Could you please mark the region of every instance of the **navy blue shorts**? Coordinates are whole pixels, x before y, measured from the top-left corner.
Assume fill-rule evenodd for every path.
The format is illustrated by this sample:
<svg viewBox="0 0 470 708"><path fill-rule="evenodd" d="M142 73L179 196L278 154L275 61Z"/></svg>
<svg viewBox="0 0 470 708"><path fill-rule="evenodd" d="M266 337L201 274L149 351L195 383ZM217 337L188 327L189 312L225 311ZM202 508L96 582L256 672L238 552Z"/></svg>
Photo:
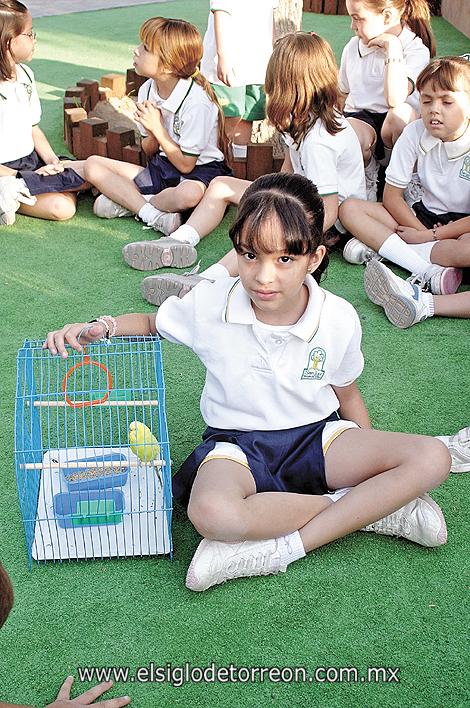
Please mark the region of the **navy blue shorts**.
<svg viewBox="0 0 470 708"><path fill-rule="evenodd" d="M376 135L376 141L374 149L374 154L379 160L384 158L384 146L381 134L382 126L388 113L384 113L372 112L364 109L356 112L344 112L344 116L347 118L355 118L364 122L371 126L374 130Z"/></svg>
<svg viewBox="0 0 470 708"><path fill-rule="evenodd" d="M134 181L141 194L157 194L166 188L175 187L180 183L181 179L200 181L207 187L215 177L231 175L232 171L225 161L215 161L207 163L203 165L196 165L190 173L184 174L178 171L176 167L164 156L156 154L151 159L146 168L135 177Z"/></svg>
<svg viewBox="0 0 470 708"><path fill-rule="evenodd" d="M191 490L199 467L205 458L212 450L217 442L228 442L239 446L245 454L256 485L256 492L281 491L317 495L327 494L329 490L326 481L322 437L323 430L327 422L339 420L337 413L333 413L330 417L317 422L291 429L272 431L249 431L225 430L208 427L203 434L203 441L185 461L173 479L173 495L184 507L188 504Z"/></svg>
<svg viewBox="0 0 470 708"><path fill-rule="evenodd" d="M63 172L52 175L39 175L34 171L45 165L45 164L34 150L32 153L26 156L10 162L4 163L4 165L18 171L25 182L31 194L36 195L46 193L62 193L72 191L76 191L86 182L71 168L66 168ZM71 159L67 157L62 159Z"/></svg>
<svg viewBox="0 0 470 708"><path fill-rule="evenodd" d="M424 226L428 229L432 229L436 223L440 223L444 225L448 224L451 221L456 221L470 215L465 213L450 212L442 214L435 214L426 208L423 203L420 201L413 205L413 209L417 217Z"/></svg>

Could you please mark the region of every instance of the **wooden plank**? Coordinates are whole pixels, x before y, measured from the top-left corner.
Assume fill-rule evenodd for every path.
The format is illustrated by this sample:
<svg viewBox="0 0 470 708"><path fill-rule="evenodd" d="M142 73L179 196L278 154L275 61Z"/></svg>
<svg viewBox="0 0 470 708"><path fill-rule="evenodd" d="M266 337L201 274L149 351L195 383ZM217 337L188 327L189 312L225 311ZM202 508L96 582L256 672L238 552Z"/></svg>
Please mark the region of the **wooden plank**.
<svg viewBox="0 0 470 708"><path fill-rule="evenodd" d="M234 177L241 179L246 179L246 158L234 158L232 161L232 169Z"/></svg>
<svg viewBox="0 0 470 708"><path fill-rule="evenodd" d="M323 13L326 14L337 14L337 0L324 0L323 5Z"/></svg>
<svg viewBox="0 0 470 708"><path fill-rule="evenodd" d="M143 165L142 156L143 151L140 145L127 145L122 148L122 157L123 161L133 164L138 165Z"/></svg>
<svg viewBox="0 0 470 708"><path fill-rule="evenodd" d="M338 0L338 5L337 14L340 15L346 15L348 14L346 4L346 0Z"/></svg>
<svg viewBox="0 0 470 708"><path fill-rule="evenodd" d="M64 140L69 150L73 153L73 144L72 135L73 127L77 126L80 121L87 118L87 113L83 108L79 107L80 108L68 108L64 110Z"/></svg>
<svg viewBox="0 0 470 708"><path fill-rule="evenodd" d="M79 122L81 147L81 159L85 159L94 153L93 152L94 144L93 143L95 138L105 135L108 128L108 122L99 118L88 118Z"/></svg>
<svg viewBox="0 0 470 708"><path fill-rule="evenodd" d="M121 160L123 159L122 150L124 146L135 144L135 136L134 131L126 128L116 128L107 130L106 135L108 143L108 156L112 159Z"/></svg>
<svg viewBox="0 0 470 708"><path fill-rule="evenodd" d="M86 93L87 101L86 109L89 111L94 109L99 100L99 85L98 81L94 80L83 79L77 82L77 86L85 88Z"/></svg>
<svg viewBox="0 0 470 708"><path fill-rule="evenodd" d="M99 136L94 138L92 144L92 148L93 152L90 154L106 157L108 156L107 145L107 140L106 136Z"/></svg>
<svg viewBox="0 0 470 708"><path fill-rule="evenodd" d="M111 95L118 98L122 98L126 93L126 78L124 74L113 73L109 73L102 76L100 82L101 86L107 88L111 89Z"/></svg>
<svg viewBox="0 0 470 708"><path fill-rule="evenodd" d="M273 146L269 143L260 143L256 144L249 144L247 148L246 179L252 181L262 175L271 173L273 169Z"/></svg>
<svg viewBox="0 0 470 708"><path fill-rule="evenodd" d="M81 152L80 131L78 125L72 128L72 153L77 159L81 159Z"/></svg>

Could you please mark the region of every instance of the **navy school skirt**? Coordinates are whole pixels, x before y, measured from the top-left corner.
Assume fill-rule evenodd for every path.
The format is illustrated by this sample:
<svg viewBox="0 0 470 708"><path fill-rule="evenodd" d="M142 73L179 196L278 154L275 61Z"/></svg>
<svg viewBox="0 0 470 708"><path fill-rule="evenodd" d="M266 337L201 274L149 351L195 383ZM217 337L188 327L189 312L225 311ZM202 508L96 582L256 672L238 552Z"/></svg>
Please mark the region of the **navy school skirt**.
<svg viewBox="0 0 470 708"><path fill-rule="evenodd" d="M232 171L225 161L214 161L201 165L196 165L190 173L184 174L178 171L176 167L164 156L157 154L151 158L146 168L135 177L134 181L141 194L157 194L166 188L175 187L180 183L181 179L200 181L207 187L215 177L232 175Z"/></svg>
<svg viewBox="0 0 470 708"><path fill-rule="evenodd" d="M441 223L445 225L452 221L456 221L469 215L465 213L450 212L442 214L435 214L426 208L423 203L420 201L413 205L413 209L417 217L427 229L432 229L436 223Z"/></svg>
<svg viewBox="0 0 470 708"><path fill-rule="evenodd" d="M25 182L31 194L36 195L46 193L62 193L71 191L75 191L82 186L85 182L72 168L67 168L61 173L50 175L39 175L34 171L45 165L35 150L27 156L5 163L4 165L18 171ZM70 159L67 156L60 159Z"/></svg>
<svg viewBox="0 0 470 708"><path fill-rule="evenodd" d="M322 443L322 434L326 423L340 419L336 412L329 417L314 423L286 430L264 431L251 431L225 430L207 427L202 437L203 441L185 461L173 479L173 496L184 506L188 505L191 489L200 465L218 442L228 442L239 446L245 454L256 485L256 492L282 491L315 495L327 494L329 490L326 483L324 457Z"/></svg>

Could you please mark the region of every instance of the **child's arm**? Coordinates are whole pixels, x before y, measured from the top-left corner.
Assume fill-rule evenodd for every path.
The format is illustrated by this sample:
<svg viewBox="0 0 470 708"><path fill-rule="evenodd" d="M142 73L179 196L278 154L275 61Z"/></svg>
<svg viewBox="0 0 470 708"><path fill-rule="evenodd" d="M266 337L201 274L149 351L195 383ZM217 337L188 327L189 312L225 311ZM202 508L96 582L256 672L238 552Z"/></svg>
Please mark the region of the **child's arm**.
<svg viewBox="0 0 470 708"><path fill-rule="evenodd" d="M45 135L38 124L32 127L32 134L34 147L39 156L45 164L45 167L37 169L38 174L49 174L63 171L63 167L60 162L59 158L55 153ZM53 166L52 172L46 168Z"/></svg>
<svg viewBox="0 0 470 708"><path fill-rule="evenodd" d="M388 105L393 108L404 103L410 93L412 93L414 88L412 82L408 79L407 72L407 67L404 61L403 54L403 48L401 42L397 36L387 33L383 33L370 41L368 46L376 46L382 48L385 54L384 94Z"/></svg>
<svg viewBox="0 0 470 708"><path fill-rule="evenodd" d="M417 230L413 228L400 226L397 231L401 238L408 243L425 243L434 240L456 239L465 234L470 234L470 215L444 225L435 226L433 229Z"/></svg>
<svg viewBox="0 0 470 708"><path fill-rule="evenodd" d="M142 138L141 145L142 149L147 157L149 158L153 157L158 150L159 144L154 135L149 135Z"/></svg>
<svg viewBox="0 0 470 708"><path fill-rule="evenodd" d="M106 333L105 325L101 322L83 323L66 324L59 330L49 332L42 348L48 349L52 355L60 354L64 359L68 356L66 345L82 353L82 346L78 340L78 335L83 332L80 339L86 343L96 341L102 338ZM147 336L156 334L155 314L127 314L114 317L116 325L113 336ZM103 316L106 321L111 324L113 319Z"/></svg>
<svg viewBox="0 0 470 708"><path fill-rule="evenodd" d="M284 160L282 165L280 171L281 172L288 174L293 174L294 170L293 169L292 162L290 157L290 153L288 149L284 149Z"/></svg>
<svg viewBox="0 0 470 708"><path fill-rule="evenodd" d="M227 39L230 35L230 16L225 10L213 10L214 22L214 31L217 50L217 76L225 85L230 86L234 84L235 76L227 45Z"/></svg>
<svg viewBox="0 0 470 708"><path fill-rule="evenodd" d="M324 210L324 220L323 231L324 233L330 229L336 222L338 218L339 201L337 194L330 194L321 197L323 202Z"/></svg>
<svg viewBox="0 0 470 708"><path fill-rule="evenodd" d="M422 231L425 227L415 215L411 208L407 204L403 196L405 190L386 183L383 196L383 205L399 225L410 227Z"/></svg>
<svg viewBox="0 0 470 708"><path fill-rule="evenodd" d="M349 420L357 423L362 428L372 428L367 410L361 394L355 382L351 384L343 387L332 387L340 403L339 413L341 418L345 420Z"/></svg>
<svg viewBox="0 0 470 708"><path fill-rule="evenodd" d="M191 172L195 167L197 160L197 156L189 155L185 155L181 150L179 146L169 135L163 123L160 110L148 101L136 105L136 119L144 128L162 149L171 163L183 174Z"/></svg>
<svg viewBox="0 0 470 708"><path fill-rule="evenodd" d="M0 177L7 176L13 176L17 174L17 170L3 165L0 165Z"/></svg>

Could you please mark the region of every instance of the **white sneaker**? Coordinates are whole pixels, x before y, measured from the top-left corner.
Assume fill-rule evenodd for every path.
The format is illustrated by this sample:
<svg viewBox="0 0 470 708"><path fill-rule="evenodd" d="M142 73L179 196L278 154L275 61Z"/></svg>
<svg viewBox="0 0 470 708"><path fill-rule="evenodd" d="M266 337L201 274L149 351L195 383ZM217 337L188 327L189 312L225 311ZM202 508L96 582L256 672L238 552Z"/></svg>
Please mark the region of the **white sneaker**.
<svg viewBox="0 0 470 708"><path fill-rule="evenodd" d="M385 314L391 323L400 328L404 329L424 320L431 315L424 301L424 294L418 284L409 282L398 277L382 263L375 258L367 263L364 278L364 284L367 295L371 301L384 308Z"/></svg>
<svg viewBox="0 0 470 708"><path fill-rule="evenodd" d="M281 556L278 546L278 539L255 541L247 541L239 543L227 543L203 539L199 545L189 567L186 578L186 588L195 591L203 591L214 585L236 578L274 574L286 571L287 566L281 564Z"/></svg>
<svg viewBox="0 0 470 708"><path fill-rule="evenodd" d="M405 190L403 196L408 206L412 208L415 203L421 201L424 191L417 173L413 173L411 180Z"/></svg>
<svg viewBox="0 0 470 708"><path fill-rule="evenodd" d="M343 256L346 261L353 264L363 264L372 259L380 256L375 251L356 238L351 238L346 243L343 250Z"/></svg>
<svg viewBox="0 0 470 708"><path fill-rule="evenodd" d="M373 202L377 202L377 191L378 177L380 165L372 155L370 162L365 168L365 174L366 188L367 200Z"/></svg>
<svg viewBox="0 0 470 708"><path fill-rule="evenodd" d="M96 199L93 206L93 211L95 215L101 218L110 219L130 216L134 213L119 204L113 201L103 194L101 194Z"/></svg>
<svg viewBox="0 0 470 708"><path fill-rule="evenodd" d="M16 217L16 213L22 203L33 205L37 202L36 196L32 196L24 180L13 175L9 175L0 178L0 225L10 226L14 224Z"/></svg>
<svg viewBox="0 0 470 708"><path fill-rule="evenodd" d="M155 270L166 267L180 268L187 267L195 263L197 259L197 252L195 248L188 243L179 241L170 237L163 237L157 240L133 242L124 246L122 252L124 261L133 268L138 270L145 271Z"/></svg>
<svg viewBox="0 0 470 708"><path fill-rule="evenodd" d="M423 276L411 276L415 279L424 281L431 292L436 295L446 295L456 293L462 281L463 274L462 269L451 267L445 267L434 264L432 264Z"/></svg>
<svg viewBox="0 0 470 708"><path fill-rule="evenodd" d="M165 212L157 216L155 220L147 224L147 228L152 228L156 231L159 231L165 235L168 236L178 229L182 223L182 218L181 213L177 212L173 213L169 212Z"/></svg>
<svg viewBox="0 0 470 708"><path fill-rule="evenodd" d="M386 535L401 537L426 547L435 547L446 544L447 539L447 529L444 517L439 506L428 494L424 494L393 513L365 527L360 530Z"/></svg>
<svg viewBox="0 0 470 708"><path fill-rule="evenodd" d="M455 473L470 472L470 426L465 428L464 428L454 435L449 437L446 443L452 458L451 472Z"/></svg>
<svg viewBox="0 0 470 708"><path fill-rule="evenodd" d="M192 290L194 286L201 282L209 280L199 275L193 271L182 274L165 273L165 274L150 276L144 278L141 284L141 291L143 298L153 305L159 306L167 299L172 296L182 297Z"/></svg>

